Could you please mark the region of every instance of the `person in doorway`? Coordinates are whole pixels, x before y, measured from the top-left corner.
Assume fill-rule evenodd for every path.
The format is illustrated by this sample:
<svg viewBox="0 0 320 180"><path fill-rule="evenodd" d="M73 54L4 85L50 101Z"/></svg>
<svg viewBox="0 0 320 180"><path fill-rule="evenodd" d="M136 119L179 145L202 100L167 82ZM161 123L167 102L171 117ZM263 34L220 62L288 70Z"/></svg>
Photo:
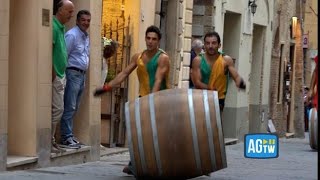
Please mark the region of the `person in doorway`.
<svg viewBox="0 0 320 180"><path fill-rule="evenodd" d="M309 131L308 130L308 115L311 108L312 108L311 103L311 102L308 97L309 92L309 88L305 86L304 87L303 93L304 103L304 111L305 127L305 132Z"/></svg>
<svg viewBox="0 0 320 180"><path fill-rule="evenodd" d="M65 78L65 73L67 62L67 52L64 34L65 32L65 28L64 24L70 21L71 17L73 16L74 10L74 6L72 2L68 0L63 0L57 1L55 0L53 6L54 4L53 11L53 35L52 64L52 122L52 129L51 144L52 142L51 151L53 153L57 153L65 151L57 144L55 139L56 127L62 116L64 107L64 103L63 96L64 98Z"/></svg>
<svg viewBox="0 0 320 180"><path fill-rule="evenodd" d="M220 37L217 32L210 32L205 35L204 39L204 43L205 53L198 56L193 60L192 67L192 79L196 89L202 89L213 90L218 91L218 96L219 100L220 110L222 112L224 107L225 99L227 91L227 87L229 78L229 73L236 84L237 87L241 89L245 89L246 85L242 77L239 75L234 66L233 60L230 56L226 55L222 55L218 50L221 46Z"/></svg>
<svg viewBox="0 0 320 180"><path fill-rule="evenodd" d="M312 106L316 108L318 111L318 93L317 89L318 81L318 57L317 55L314 59L315 63L315 67L313 71L311 81L309 90L308 99L312 99Z"/></svg>
<svg viewBox="0 0 320 180"><path fill-rule="evenodd" d="M191 76L192 72L192 65L193 59L201 53L202 53L203 49L203 42L199 39L194 39L191 45L192 48L190 54L191 55L190 62L190 73L189 88L193 88L194 86L194 85L191 79L192 75Z"/></svg>
<svg viewBox="0 0 320 180"><path fill-rule="evenodd" d="M65 34L66 44L68 56L68 62L66 72L66 84L64 96L64 111L61 120L61 146L65 148L69 148L74 149L80 148L83 144L78 141L74 136L73 131L73 118L79 107L83 91L85 86L86 76L86 72L89 66L89 36L87 32L90 25L91 17L91 13L86 10L80 10L77 14L76 22L76 26L72 28Z"/></svg>
<svg viewBox="0 0 320 180"><path fill-rule="evenodd" d="M142 52L138 53L133 56L129 65L112 80L101 88L99 88L94 92L94 96L99 96L105 92L109 91L114 87L122 82L130 75L133 70L137 68L137 72L139 83L139 96L145 96L153 92L155 92L169 88L169 84L168 80L170 65L169 57L166 52L165 52L159 48L161 37L161 33L158 27L154 26L151 26L147 28L145 35L145 40L147 49ZM129 165L124 167L123 172L129 174L133 174L134 172L131 165L129 161Z"/></svg>
<svg viewBox="0 0 320 180"><path fill-rule="evenodd" d="M103 42L103 57L102 68L102 72L101 77L102 83L103 85L106 81L108 72L108 62L107 64L108 59L114 55L117 51L118 46L118 42L114 41L114 40L104 37L102 38Z"/></svg>

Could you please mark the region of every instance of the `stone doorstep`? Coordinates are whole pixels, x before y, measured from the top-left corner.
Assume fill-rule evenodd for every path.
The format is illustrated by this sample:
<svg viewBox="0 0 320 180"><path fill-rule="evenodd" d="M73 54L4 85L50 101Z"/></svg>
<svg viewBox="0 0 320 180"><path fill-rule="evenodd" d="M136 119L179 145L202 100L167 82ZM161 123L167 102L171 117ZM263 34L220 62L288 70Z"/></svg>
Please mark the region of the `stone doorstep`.
<svg viewBox="0 0 320 180"><path fill-rule="evenodd" d="M287 138L294 138L294 133L286 133L285 136Z"/></svg>
<svg viewBox="0 0 320 180"><path fill-rule="evenodd" d="M15 156L14 156L8 156L7 159L7 168L9 168L26 164L37 162L38 158L38 157ZM118 154L126 152L130 151L129 150L128 148L117 147L113 148L109 148L102 146L101 145L100 153L100 157L114 155L114 154ZM89 146L85 146L78 149L66 149L66 152L60 153L51 153L50 157L53 158L64 156L77 153L89 151L91 150L91 147ZM238 139L232 138L225 138L225 145L229 145L236 144L238 141Z"/></svg>
<svg viewBox="0 0 320 180"><path fill-rule="evenodd" d="M19 156L14 156L10 155L7 158L7 168L17 167L18 166L34 163L38 161L38 157ZM72 154L74 154L82 152L88 152L92 149L91 148L90 146L84 146L78 149L66 149L65 148L66 152L60 153L51 153L50 157L53 158L64 156Z"/></svg>
<svg viewBox="0 0 320 180"><path fill-rule="evenodd" d="M66 152L58 153L51 153L50 157L53 158L64 156L77 153L89 151L91 150L91 146L82 146L81 148L77 149L72 149L62 148L66 150Z"/></svg>
<svg viewBox="0 0 320 180"><path fill-rule="evenodd" d="M38 161L38 157L33 157L21 156L17 156L9 155L7 158L7 168L10 168L22 165L29 164L33 163Z"/></svg>
<svg viewBox="0 0 320 180"><path fill-rule="evenodd" d="M10 155L7 158L7 168L17 167L18 166L34 163L38 161L38 157L19 156L18 156ZM91 148L90 146L84 146L78 149L66 149L65 148L66 152L60 153L51 153L50 157L53 158L64 156L77 153L84 152L88 152L92 149Z"/></svg>
<svg viewBox="0 0 320 180"><path fill-rule="evenodd" d="M126 152L130 151L128 150L130 149L121 147L110 148L102 146L101 146L100 151L100 157L114 155L114 154L118 154ZM237 143L238 141L238 139L234 138L225 138L224 141L225 141L225 145L232 145Z"/></svg>
<svg viewBox="0 0 320 180"><path fill-rule="evenodd" d="M100 152L100 157L114 155L114 154L118 154L126 152L130 151L128 150L130 149L123 147L118 147L110 148L102 146L101 145Z"/></svg>
<svg viewBox="0 0 320 180"><path fill-rule="evenodd" d="M238 141L238 139L234 138L224 138L225 145L232 145L237 143Z"/></svg>

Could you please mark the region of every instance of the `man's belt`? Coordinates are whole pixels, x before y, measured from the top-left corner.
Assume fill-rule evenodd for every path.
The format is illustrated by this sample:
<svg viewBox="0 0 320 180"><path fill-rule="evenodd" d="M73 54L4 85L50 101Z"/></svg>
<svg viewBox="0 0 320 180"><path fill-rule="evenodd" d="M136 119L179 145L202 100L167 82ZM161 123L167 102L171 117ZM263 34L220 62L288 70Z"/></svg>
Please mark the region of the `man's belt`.
<svg viewBox="0 0 320 180"><path fill-rule="evenodd" d="M80 69L76 67L67 67L67 69L74 70L79 72L83 74L87 73L86 72L85 70Z"/></svg>

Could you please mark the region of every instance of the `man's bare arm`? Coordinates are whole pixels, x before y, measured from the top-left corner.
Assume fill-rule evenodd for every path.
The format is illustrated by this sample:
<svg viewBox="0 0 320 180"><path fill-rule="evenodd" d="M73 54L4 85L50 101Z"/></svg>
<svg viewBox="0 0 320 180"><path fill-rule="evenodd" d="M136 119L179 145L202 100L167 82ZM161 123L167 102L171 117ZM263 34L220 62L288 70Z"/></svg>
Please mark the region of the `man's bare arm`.
<svg viewBox="0 0 320 180"><path fill-rule="evenodd" d="M202 77L201 76L201 72L200 68L201 60L199 56L198 56L194 58L192 64L192 71L191 78L196 89L208 89L208 85L202 82L201 81Z"/></svg>
<svg viewBox="0 0 320 180"><path fill-rule="evenodd" d="M235 82L235 83L238 88L245 89L245 84L242 78L237 71L234 66L234 65L233 61L231 57L226 55L225 57L224 55L225 65L227 66L229 73L230 71L231 76Z"/></svg>
<svg viewBox="0 0 320 180"><path fill-rule="evenodd" d="M165 79L166 75L168 72L170 68L170 63L168 55L167 55L163 53L159 56L158 64L156 72L155 81L152 91L152 92L156 92L160 90L162 81Z"/></svg>
<svg viewBox="0 0 320 180"><path fill-rule="evenodd" d="M112 80L108 83L108 86L113 87L119 84L125 80L137 66L137 60L140 54L141 53L138 53L134 55L131 59L131 61L129 65L121 72Z"/></svg>

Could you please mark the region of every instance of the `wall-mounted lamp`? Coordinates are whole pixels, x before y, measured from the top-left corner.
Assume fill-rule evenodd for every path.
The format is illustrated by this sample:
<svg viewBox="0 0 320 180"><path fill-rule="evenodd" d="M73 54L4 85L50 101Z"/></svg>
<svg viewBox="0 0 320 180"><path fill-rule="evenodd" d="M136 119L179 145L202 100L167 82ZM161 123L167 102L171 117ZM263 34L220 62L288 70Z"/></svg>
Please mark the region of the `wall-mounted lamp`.
<svg viewBox="0 0 320 180"><path fill-rule="evenodd" d="M292 38L295 38L297 34L297 28L298 18L294 16L295 17L292 17L291 27L292 29L291 30L292 34Z"/></svg>
<svg viewBox="0 0 320 180"><path fill-rule="evenodd" d="M257 0L249 0L248 5L248 7L252 8L251 9L251 13L254 15L256 11L257 7L257 4L254 2Z"/></svg>

